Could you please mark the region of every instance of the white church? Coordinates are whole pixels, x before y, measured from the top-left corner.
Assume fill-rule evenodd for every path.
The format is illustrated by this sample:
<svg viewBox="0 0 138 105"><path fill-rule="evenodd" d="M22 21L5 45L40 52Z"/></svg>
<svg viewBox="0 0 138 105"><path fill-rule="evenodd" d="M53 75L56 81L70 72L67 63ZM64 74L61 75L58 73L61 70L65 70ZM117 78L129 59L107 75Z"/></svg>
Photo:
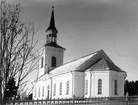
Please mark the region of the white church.
<svg viewBox="0 0 138 105"><path fill-rule="evenodd" d="M124 83L126 75L126 72L122 70L117 66L112 61L103 50L98 51L74 60L68 63L63 64L63 59L65 50L66 49L57 44L57 34L58 32L55 26L54 12L54 8L52 11L51 18L49 26L46 31L47 39L46 37L47 43L39 50L40 56L38 74L38 80L35 81L35 85L33 89L33 99L36 100L47 99L68 98L85 98L98 97L102 97L107 96L105 97L118 96L124 96Z"/></svg>

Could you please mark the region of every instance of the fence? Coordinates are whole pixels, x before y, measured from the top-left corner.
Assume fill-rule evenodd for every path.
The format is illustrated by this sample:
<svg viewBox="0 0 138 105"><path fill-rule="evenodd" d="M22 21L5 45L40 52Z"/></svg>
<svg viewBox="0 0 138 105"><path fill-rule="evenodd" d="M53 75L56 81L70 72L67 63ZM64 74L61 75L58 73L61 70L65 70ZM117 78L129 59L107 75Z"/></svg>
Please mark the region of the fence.
<svg viewBox="0 0 138 105"><path fill-rule="evenodd" d="M102 97L94 98L90 98L78 99L80 98L72 99L58 99L42 100L28 100L20 101L20 100L12 102L8 102L7 105L138 105L138 96L136 97Z"/></svg>

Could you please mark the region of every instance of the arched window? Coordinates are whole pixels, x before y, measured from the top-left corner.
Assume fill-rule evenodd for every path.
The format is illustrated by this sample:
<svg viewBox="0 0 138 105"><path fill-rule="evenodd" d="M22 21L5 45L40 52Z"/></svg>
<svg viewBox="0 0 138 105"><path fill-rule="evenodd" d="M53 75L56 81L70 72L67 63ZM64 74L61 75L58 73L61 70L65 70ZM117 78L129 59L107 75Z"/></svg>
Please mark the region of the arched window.
<svg viewBox="0 0 138 105"><path fill-rule="evenodd" d="M37 88L35 88L35 93L34 97L36 97L37 92Z"/></svg>
<svg viewBox="0 0 138 105"><path fill-rule="evenodd" d="M114 80L114 94L117 95L117 80Z"/></svg>
<svg viewBox="0 0 138 105"><path fill-rule="evenodd" d="M102 94L102 80L100 78L98 81L98 94Z"/></svg>
<svg viewBox="0 0 138 105"><path fill-rule="evenodd" d="M38 89L38 97L40 97L40 86Z"/></svg>
<svg viewBox="0 0 138 105"><path fill-rule="evenodd" d="M69 93L69 81L67 81L66 84L66 95L70 94Z"/></svg>
<svg viewBox="0 0 138 105"><path fill-rule="evenodd" d="M53 96L56 96L56 83L54 83L53 94Z"/></svg>
<svg viewBox="0 0 138 105"><path fill-rule="evenodd" d="M41 59L41 69L43 66L43 56Z"/></svg>
<svg viewBox="0 0 138 105"><path fill-rule="evenodd" d="M85 93L87 96L88 92L88 80L85 80Z"/></svg>
<svg viewBox="0 0 138 105"><path fill-rule="evenodd" d="M51 64L52 67L56 67L56 57L52 57Z"/></svg>
<svg viewBox="0 0 138 105"><path fill-rule="evenodd" d="M42 86L42 97L44 97L44 86Z"/></svg>
<svg viewBox="0 0 138 105"><path fill-rule="evenodd" d="M50 86L48 85L47 85L47 99L49 99L50 90Z"/></svg>
<svg viewBox="0 0 138 105"><path fill-rule="evenodd" d="M62 83L60 81L59 88L59 95L62 95Z"/></svg>

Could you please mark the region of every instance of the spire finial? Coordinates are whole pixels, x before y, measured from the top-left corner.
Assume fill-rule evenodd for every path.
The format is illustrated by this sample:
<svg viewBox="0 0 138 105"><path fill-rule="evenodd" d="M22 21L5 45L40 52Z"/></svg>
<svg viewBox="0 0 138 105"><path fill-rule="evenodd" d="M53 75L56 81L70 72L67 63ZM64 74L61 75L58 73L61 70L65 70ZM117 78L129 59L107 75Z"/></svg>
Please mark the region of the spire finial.
<svg viewBox="0 0 138 105"><path fill-rule="evenodd" d="M54 8L56 7L52 6L52 11L54 11Z"/></svg>

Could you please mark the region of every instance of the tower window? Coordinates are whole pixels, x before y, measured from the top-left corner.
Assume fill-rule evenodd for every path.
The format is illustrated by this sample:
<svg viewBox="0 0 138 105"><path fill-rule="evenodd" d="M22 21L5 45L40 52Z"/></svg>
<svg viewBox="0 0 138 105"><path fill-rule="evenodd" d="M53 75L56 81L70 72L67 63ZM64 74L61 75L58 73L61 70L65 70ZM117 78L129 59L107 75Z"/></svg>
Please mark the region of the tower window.
<svg viewBox="0 0 138 105"><path fill-rule="evenodd" d="M51 64L52 67L56 67L56 57L52 57Z"/></svg>
<svg viewBox="0 0 138 105"><path fill-rule="evenodd" d="M43 66L43 56L41 59L41 69Z"/></svg>
<svg viewBox="0 0 138 105"><path fill-rule="evenodd" d="M102 94L102 80L100 78L98 81L98 94Z"/></svg>
<svg viewBox="0 0 138 105"><path fill-rule="evenodd" d="M49 36L47 34L47 43L49 43Z"/></svg>

